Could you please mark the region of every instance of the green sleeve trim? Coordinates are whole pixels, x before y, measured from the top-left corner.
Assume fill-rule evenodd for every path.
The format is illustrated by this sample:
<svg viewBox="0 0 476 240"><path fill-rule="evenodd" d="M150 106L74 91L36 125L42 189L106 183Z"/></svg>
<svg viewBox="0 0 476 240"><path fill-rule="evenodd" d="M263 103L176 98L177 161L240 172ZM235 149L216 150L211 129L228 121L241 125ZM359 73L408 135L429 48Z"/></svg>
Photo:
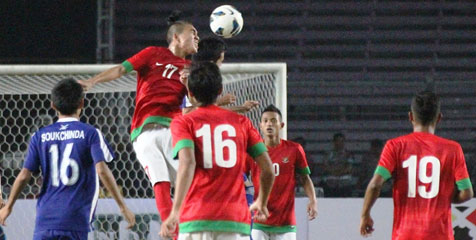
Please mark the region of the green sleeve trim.
<svg viewBox="0 0 476 240"><path fill-rule="evenodd" d="M294 225L278 226L274 226L257 223L253 223L252 228L255 229L260 230L265 232L278 233L296 232L296 226Z"/></svg>
<svg viewBox="0 0 476 240"><path fill-rule="evenodd" d="M296 172L302 175L310 175L311 173L310 168L308 167L300 169L298 169L300 168L296 169Z"/></svg>
<svg viewBox="0 0 476 240"><path fill-rule="evenodd" d="M173 149L172 158L176 158L179 151L184 148L190 148L194 149L194 144L192 140L188 139L183 139L179 141L175 144L175 145Z"/></svg>
<svg viewBox="0 0 476 240"><path fill-rule="evenodd" d="M139 136L142 131L142 128L147 124L152 123L156 123L164 126L169 127L172 120L171 118L159 116L151 116L147 118L146 118L140 127L138 127L132 130L131 135L131 140L132 142Z"/></svg>
<svg viewBox="0 0 476 240"><path fill-rule="evenodd" d="M251 229L250 225L245 223L238 222L232 221L218 221L202 220L193 221L185 222L179 224L179 233L202 232L206 231L215 232L225 232L238 233L248 235L250 235Z"/></svg>
<svg viewBox="0 0 476 240"><path fill-rule="evenodd" d="M378 166L375 171L374 174L374 175L377 174L383 177L385 181L391 178L391 174L386 168L382 166Z"/></svg>
<svg viewBox="0 0 476 240"><path fill-rule="evenodd" d="M459 191L467 189L472 188L472 184L469 178L466 178L462 179L456 182L457 187Z"/></svg>
<svg viewBox="0 0 476 240"><path fill-rule="evenodd" d="M134 70L134 68L132 64L128 61L127 60L123 62L122 61L122 65L125 69L127 73L132 72L130 71Z"/></svg>
<svg viewBox="0 0 476 240"><path fill-rule="evenodd" d="M264 143L262 142L260 142L256 144L249 148L248 148L247 152L248 152L250 156L254 158L260 155L265 152L267 152L267 149Z"/></svg>

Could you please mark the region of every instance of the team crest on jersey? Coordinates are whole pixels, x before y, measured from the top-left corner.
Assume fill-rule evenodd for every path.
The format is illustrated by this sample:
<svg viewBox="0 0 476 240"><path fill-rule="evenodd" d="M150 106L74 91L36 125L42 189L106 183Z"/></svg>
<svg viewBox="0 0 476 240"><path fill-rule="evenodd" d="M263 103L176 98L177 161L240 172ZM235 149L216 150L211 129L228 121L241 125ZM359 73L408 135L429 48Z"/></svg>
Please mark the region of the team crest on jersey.
<svg viewBox="0 0 476 240"><path fill-rule="evenodd" d="M61 125L60 129L58 130L66 130L68 128L69 124L64 124L66 125Z"/></svg>
<svg viewBox="0 0 476 240"><path fill-rule="evenodd" d="M284 157L286 158L283 158L282 162L284 163L288 163L289 161L288 157Z"/></svg>

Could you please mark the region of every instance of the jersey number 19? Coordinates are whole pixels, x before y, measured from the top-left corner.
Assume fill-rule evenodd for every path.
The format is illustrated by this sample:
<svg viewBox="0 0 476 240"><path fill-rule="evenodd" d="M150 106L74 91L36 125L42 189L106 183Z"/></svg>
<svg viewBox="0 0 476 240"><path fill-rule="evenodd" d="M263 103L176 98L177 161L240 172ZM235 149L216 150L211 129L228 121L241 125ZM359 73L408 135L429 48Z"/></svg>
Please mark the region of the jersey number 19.
<svg viewBox="0 0 476 240"><path fill-rule="evenodd" d="M420 159L419 164L418 178L420 182L426 184L431 183L430 189L428 192L425 185L418 186L418 194L423 198L429 199L433 198L437 196L439 192L440 170L441 165L439 159L433 156L426 156ZM408 168L408 198L416 198L417 172L417 155L411 155L408 159L403 162L402 167L404 168ZM428 165L431 165L431 175L428 177L427 172Z"/></svg>

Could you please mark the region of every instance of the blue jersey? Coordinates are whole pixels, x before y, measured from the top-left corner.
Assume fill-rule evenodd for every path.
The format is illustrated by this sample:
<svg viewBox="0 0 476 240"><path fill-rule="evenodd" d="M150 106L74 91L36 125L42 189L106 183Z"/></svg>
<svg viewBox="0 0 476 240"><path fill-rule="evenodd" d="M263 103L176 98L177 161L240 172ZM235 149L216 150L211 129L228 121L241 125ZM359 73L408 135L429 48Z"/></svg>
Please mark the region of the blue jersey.
<svg viewBox="0 0 476 240"><path fill-rule="evenodd" d="M102 161L110 161L114 158L111 149L99 130L90 125L81 122L73 118L62 118L55 123L40 129L31 138L27 156L23 167L33 172L37 172L41 169L43 183L37 205L37 212L35 232L39 231L50 230L89 231L99 194L99 180L95 168L95 164Z"/></svg>

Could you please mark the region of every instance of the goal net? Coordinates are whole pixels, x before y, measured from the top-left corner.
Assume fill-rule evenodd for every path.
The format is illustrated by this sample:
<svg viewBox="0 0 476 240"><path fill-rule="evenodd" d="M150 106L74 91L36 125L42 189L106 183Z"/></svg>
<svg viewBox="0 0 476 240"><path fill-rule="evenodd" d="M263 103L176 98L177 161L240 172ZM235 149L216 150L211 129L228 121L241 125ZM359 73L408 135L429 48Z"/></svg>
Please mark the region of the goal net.
<svg viewBox="0 0 476 240"><path fill-rule="evenodd" d="M160 239L158 235L160 220L155 205L152 188L135 156L130 139L130 125L134 109L136 84L136 76L134 72L108 83L98 84L85 95L85 107L80 120L100 129L115 151L116 159L108 164L113 173L129 207L136 215L137 225L131 230L125 230L125 221L108 193L101 189L94 225L94 231L90 233L89 239ZM2 65L0 69L0 158L2 194L4 199L8 196L16 176L22 167L31 135L40 128L56 121L55 111L51 109L49 94L55 83L64 78L87 79L115 65ZM260 103L259 107L245 114L258 126L261 111L270 104L276 105L282 112L284 121L286 121L286 63L240 63L238 64L224 64L221 68L224 84L224 93L232 93L237 97L236 105L241 105L246 100L256 100ZM36 200L42 183L41 175L36 175L21 194L12 214L7 221L8 225L2 229L8 239L32 239L35 219ZM283 129L282 136L286 138L286 129Z"/></svg>

